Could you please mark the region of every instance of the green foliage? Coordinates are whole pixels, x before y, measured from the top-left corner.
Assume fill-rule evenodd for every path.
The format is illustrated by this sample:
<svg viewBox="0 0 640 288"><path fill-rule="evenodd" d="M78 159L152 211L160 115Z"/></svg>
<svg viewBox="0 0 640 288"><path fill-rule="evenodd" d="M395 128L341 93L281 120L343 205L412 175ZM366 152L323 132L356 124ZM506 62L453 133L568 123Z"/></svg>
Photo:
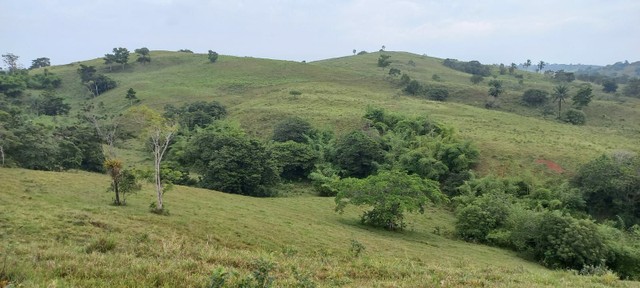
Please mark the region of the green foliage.
<svg viewBox="0 0 640 288"><path fill-rule="evenodd" d="M100 237L88 245L85 249L86 253L94 253L92 252L106 253L115 249L116 248L116 244L115 240L111 238L101 237Z"/></svg>
<svg viewBox="0 0 640 288"><path fill-rule="evenodd" d="M411 81L411 79L409 75L405 73L404 72L400 78L400 84L403 85L408 85Z"/></svg>
<svg viewBox="0 0 640 288"><path fill-rule="evenodd" d="M421 84L416 80L410 80L404 89L405 92L412 95L418 95L422 93L423 92L423 88Z"/></svg>
<svg viewBox="0 0 640 288"><path fill-rule="evenodd" d="M444 101L448 98L449 94L449 92L446 88L434 87L428 87L426 90L426 94L430 99L438 101Z"/></svg>
<svg viewBox="0 0 640 288"><path fill-rule="evenodd" d="M51 116L62 115L68 114L71 107L70 105L65 103L63 97L56 96L54 90L46 90L42 95L40 99L35 108L38 112L42 114Z"/></svg>
<svg viewBox="0 0 640 288"><path fill-rule="evenodd" d="M502 81L493 79L494 80L490 80L488 84L490 88L489 87L488 94L491 96L495 98L498 98L504 91L503 85Z"/></svg>
<svg viewBox="0 0 640 288"><path fill-rule="evenodd" d="M28 78L26 74L16 73L10 73L8 74L0 74L0 93L12 98L16 98L20 96L26 90L27 86Z"/></svg>
<svg viewBox="0 0 640 288"><path fill-rule="evenodd" d="M391 61L388 59L392 56L389 55L381 54L378 59L377 66L383 68L383 69L387 67L391 64Z"/></svg>
<svg viewBox="0 0 640 288"><path fill-rule="evenodd" d="M396 68L391 68L389 71L389 76L395 77L400 75L401 74L401 70Z"/></svg>
<svg viewBox="0 0 640 288"><path fill-rule="evenodd" d="M596 219L605 219L614 220L618 217L621 217L626 225L629 226L640 223L640 173L640 157L634 154L626 152L617 152L611 155L603 155L581 166L573 180L574 184L583 192L587 205L589 213Z"/></svg>
<svg viewBox="0 0 640 288"><path fill-rule="evenodd" d="M485 243L489 242L488 235L494 230L504 226L510 211L511 200L509 195L501 191L496 191L492 193L485 193L474 199L472 202L458 208L456 212L457 219L456 226L456 232L459 237L467 241Z"/></svg>
<svg viewBox="0 0 640 288"><path fill-rule="evenodd" d="M225 283L226 282L229 275L229 273L222 267L218 267L213 271L210 279L210 283L207 288L223 288Z"/></svg>
<svg viewBox="0 0 640 288"><path fill-rule="evenodd" d="M470 79L471 83L476 84L478 84L484 80L484 77L480 75L475 74L470 77Z"/></svg>
<svg viewBox="0 0 640 288"><path fill-rule="evenodd" d="M443 61L443 65L450 68L467 73L482 76L487 77L491 75L491 70L490 66L481 64L480 62L475 60L467 62L461 61L454 59L447 58Z"/></svg>
<svg viewBox="0 0 640 288"><path fill-rule="evenodd" d="M50 66L50 59L46 57L42 57L32 60L32 64L29 68L30 70L39 68L46 67Z"/></svg>
<svg viewBox="0 0 640 288"><path fill-rule="evenodd" d="M566 72L563 70L559 70L554 73L554 80L562 82L571 82L575 80L575 74L571 72Z"/></svg>
<svg viewBox="0 0 640 288"><path fill-rule="evenodd" d="M351 243L349 251L353 257L357 258L358 257L366 250L366 246L358 241L354 239L352 239L350 243Z"/></svg>
<svg viewBox="0 0 640 288"><path fill-rule="evenodd" d="M314 171L310 173L308 177L311 181L314 188L317 191L319 196L326 197L332 197L337 195L338 191L335 185L340 179L339 174L339 170L334 167L329 163L320 163L322 164L317 164Z"/></svg>
<svg viewBox="0 0 640 288"><path fill-rule="evenodd" d="M62 83L60 76L50 72L46 68L43 73L34 75L30 77L28 83L28 87L34 89L55 89L60 87Z"/></svg>
<svg viewBox="0 0 640 288"><path fill-rule="evenodd" d="M116 48L113 48L114 57L113 60L114 62L122 65L122 69L124 70L126 64L128 63L129 53L128 49L120 47Z"/></svg>
<svg viewBox="0 0 640 288"><path fill-rule="evenodd" d="M555 87L554 88L553 98L554 100L553 101L558 103L558 119L561 119L562 103L566 102L566 98L568 97L569 91L569 87L563 84L561 84Z"/></svg>
<svg viewBox="0 0 640 288"><path fill-rule="evenodd" d="M199 127L203 128L215 122L226 117L227 113L226 107L216 101L207 102L203 101L191 102L180 107L176 107L172 105L166 105L164 108L165 111L163 115L166 118L179 123L181 127L185 127L187 130L191 131Z"/></svg>
<svg viewBox="0 0 640 288"><path fill-rule="evenodd" d="M534 256L546 266L553 268L563 268L580 269L587 265L598 265L609 257L604 237L598 231L597 225L591 221L587 220L578 220L568 216L565 216L557 212L546 212L542 217L537 228L537 234Z"/></svg>
<svg viewBox="0 0 640 288"><path fill-rule="evenodd" d="M284 142L277 142L271 143L269 149L274 160L281 171L280 176L282 179L293 180L299 180L307 178L315 166L318 157L314 150L307 144L290 141Z"/></svg>
<svg viewBox="0 0 640 288"><path fill-rule="evenodd" d="M562 118L562 120L568 123L575 125L584 125L586 122L586 115L583 111L575 109L568 109L564 114Z"/></svg>
<svg viewBox="0 0 640 288"><path fill-rule="evenodd" d="M540 106L546 104L548 100L549 93L545 91L538 89L529 89L524 92L522 96L522 100L526 105L533 106Z"/></svg>
<svg viewBox="0 0 640 288"><path fill-rule="evenodd" d="M136 61L143 64L151 62L150 53L149 49L145 47L141 47L143 48L135 49L134 51L137 55L138 53L138 59L137 57Z"/></svg>
<svg viewBox="0 0 640 288"><path fill-rule="evenodd" d="M592 90L592 88L590 84L585 84L580 87L578 91L572 98L573 104L577 109L581 109L584 107L588 106L588 105L591 101L593 97Z"/></svg>
<svg viewBox="0 0 640 288"><path fill-rule="evenodd" d="M188 53L192 54L193 52L192 50L188 49L179 49L178 52L187 53Z"/></svg>
<svg viewBox="0 0 640 288"><path fill-rule="evenodd" d="M110 78L106 76L101 74L97 74L94 66L88 66L81 64L77 71L81 78L82 83L94 96L98 96L103 93L107 91L116 87L117 83Z"/></svg>
<svg viewBox="0 0 640 288"><path fill-rule="evenodd" d="M265 146L261 142L247 137L242 130L231 126L225 123L217 123L206 128L196 130L187 142L185 149L182 153L180 161L184 165L190 167L202 176L198 184L202 187L237 194L262 197L276 195L272 187L279 182L279 172L276 163Z"/></svg>
<svg viewBox="0 0 640 288"><path fill-rule="evenodd" d="M602 83L603 88L602 90L607 93L613 93L617 91L618 87L618 85L614 79L604 79Z"/></svg>
<svg viewBox="0 0 640 288"><path fill-rule="evenodd" d="M372 226L381 227L391 231L405 229L404 212L418 212L423 213L427 204L444 202L446 198L440 191L438 183L432 180L423 179L416 175L409 175L403 172L395 171L383 171L378 174L370 176L364 179L348 178L341 180L337 185L339 191L335 199L337 212L342 212L347 205L366 206L374 207L362 215L362 222Z"/></svg>
<svg viewBox="0 0 640 288"><path fill-rule="evenodd" d="M343 177L354 177L363 178L373 173L377 170L377 164L384 160L384 151L381 146L380 143L362 131L357 130L347 134L338 139L336 146L336 153L335 157L337 166L341 168Z"/></svg>
<svg viewBox="0 0 640 288"><path fill-rule="evenodd" d="M210 50L208 52L208 58L211 63L215 63L217 60L219 56L219 54L217 52Z"/></svg>
<svg viewBox="0 0 640 288"><path fill-rule="evenodd" d="M315 131L311 124L306 120L299 117L294 116L292 117L288 117L282 120L275 125L273 132L272 140L280 142L292 141L300 143L306 143L308 139L307 136L314 136Z"/></svg>

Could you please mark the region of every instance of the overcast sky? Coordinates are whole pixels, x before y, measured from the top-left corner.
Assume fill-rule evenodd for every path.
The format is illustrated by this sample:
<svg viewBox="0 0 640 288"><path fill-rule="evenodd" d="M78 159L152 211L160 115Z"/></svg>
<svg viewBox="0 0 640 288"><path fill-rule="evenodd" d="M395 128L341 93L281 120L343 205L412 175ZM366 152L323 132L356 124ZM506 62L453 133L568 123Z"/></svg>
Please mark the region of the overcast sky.
<svg viewBox="0 0 640 288"><path fill-rule="evenodd" d="M17 54L26 68L36 57L49 57L54 65L101 57L116 47L136 48L147 47L152 50L168 50L189 49L202 54L210 49L226 55L247 56L299 61L310 61L350 55L353 49L377 52L384 44L389 51L405 51L443 58L456 58L462 60L478 60L484 63L521 63L528 59L538 62L606 65L625 60L632 62L640 60L640 0L494 0L426 0L422 1L378 0L275 0L269 1L247 0L226 1L214 0L0 0L0 52Z"/></svg>

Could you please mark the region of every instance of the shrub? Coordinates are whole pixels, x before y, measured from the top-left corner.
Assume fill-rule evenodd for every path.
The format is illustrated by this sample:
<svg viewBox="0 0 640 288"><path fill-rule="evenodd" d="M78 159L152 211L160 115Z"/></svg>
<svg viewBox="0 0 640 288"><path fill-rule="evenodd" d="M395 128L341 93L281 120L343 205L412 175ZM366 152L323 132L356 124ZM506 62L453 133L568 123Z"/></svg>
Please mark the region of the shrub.
<svg viewBox="0 0 640 288"><path fill-rule="evenodd" d="M472 75L470 78L470 80L473 84L477 84L483 81L484 79L484 77L480 75Z"/></svg>
<svg viewBox="0 0 640 288"><path fill-rule="evenodd" d="M545 104L548 100L549 93L545 91L537 89L529 89L524 92L522 96L522 100L526 105L533 106L540 106Z"/></svg>
<svg viewBox="0 0 640 288"><path fill-rule="evenodd" d="M503 227L509 214L509 209L510 205L509 198L506 194L497 193L495 194L486 194L475 199L472 203L462 207L457 210L456 232L459 237L467 241L485 243L489 242L487 237L492 230Z"/></svg>
<svg viewBox="0 0 640 288"><path fill-rule="evenodd" d="M281 171L280 177L284 179L293 180L297 180L305 178L310 174L318 158L317 156L309 145L292 141L285 142L275 142L271 144L270 149L273 158Z"/></svg>
<svg viewBox="0 0 640 288"><path fill-rule="evenodd" d="M426 92L427 96L432 99L438 101L444 101L448 98L449 94L448 90L444 88L428 88Z"/></svg>
<svg viewBox="0 0 640 288"><path fill-rule="evenodd" d="M316 165L316 169L308 176L312 183L314 189L318 192L319 196L327 197L331 197L335 196L339 191L335 188L335 184L341 179L338 175L338 170L334 168L334 167L327 163Z"/></svg>
<svg viewBox="0 0 640 288"><path fill-rule="evenodd" d="M314 134L314 130L311 124L307 121L299 117L287 117L275 125L273 133L272 140L279 142L293 141L300 143L307 143L307 136L311 136Z"/></svg>
<svg viewBox="0 0 640 288"><path fill-rule="evenodd" d="M586 116L584 112L580 110L571 108L571 109L566 110L564 114L562 119L566 122L575 125L582 125L586 123Z"/></svg>
<svg viewBox="0 0 640 288"><path fill-rule="evenodd" d="M422 93L423 89L422 85L416 80L411 80L404 89L405 92L412 95L417 95L421 93Z"/></svg>
<svg viewBox="0 0 640 288"><path fill-rule="evenodd" d="M336 146L336 163L343 171L344 176L348 176L362 178L371 174L377 170L377 164L384 160L384 151L378 142L362 131L354 131L338 139Z"/></svg>

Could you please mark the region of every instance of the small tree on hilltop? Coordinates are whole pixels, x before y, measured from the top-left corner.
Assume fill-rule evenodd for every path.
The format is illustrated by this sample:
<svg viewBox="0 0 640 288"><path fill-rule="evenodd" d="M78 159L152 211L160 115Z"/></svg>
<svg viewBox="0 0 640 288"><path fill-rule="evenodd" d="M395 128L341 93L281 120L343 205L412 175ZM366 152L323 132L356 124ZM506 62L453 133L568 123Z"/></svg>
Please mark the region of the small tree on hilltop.
<svg viewBox="0 0 640 288"><path fill-rule="evenodd" d="M28 68L30 69L34 69L39 68L46 67L50 66L50 59L46 57L42 57L34 60L32 60L32 65Z"/></svg>
<svg viewBox="0 0 640 288"><path fill-rule="evenodd" d="M215 63L217 61L219 54L217 52L210 50L208 52L208 58L211 63Z"/></svg>
<svg viewBox="0 0 640 288"><path fill-rule="evenodd" d="M109 71L112 71L112 67L115 62L116 64L116 59L114 54L105 54L105 57L103 57L104 63L106 65L108 65L109 69Z"/></svg>
<svg viewBox="0 0 640 288"><path fill-rule="evenodd" d="M417 175L409 175L404 172L394 171L383 171L376 175L372 175L364 179L349 178L338 181L336 185L339 192L335 198L336 206L335 210L342 213L345 207L350 204L358 206L372 206L373 208L363 214L361 219L362 223L394 231L405 229L404 212L417 212L424 213L426 206L430 203L437 203L445 201L446 197L440 191L438 182L421 178Z"/></svg>
<svg viewBox="0 0 640 288"><path fill-rule="evenodd" d="M543 69L546 65L548 63L545 63L545 62L541 60L537 65L537 71L541 73L543 73Z"/></svg>
<svg viewBox="0 0 640 288"><path fill-rule="evenodd" d="M125 98L130 101L130 105L133 105L134 102L140 102L136 95L136 91L132 88L129 88L125 97Z"/></svg>
<svg viewBox="0 0 640 288"><path fill-rule="evenodd" d="M125 66L128 62L129 58L129 54L130 54L128 49L120 47L116 48L113 48L114 58L115 63L121 64L122 66L122 70L124 70Z"/></svg>
<svg viewBox="0 0 640 288"><path fill-rule="evenodd" d="M136 61L144 65L146 63L147 63L151 62L150 53L149 49L145 47L141 47L143 48L135 49L134 52L139 55Z"/></svg>

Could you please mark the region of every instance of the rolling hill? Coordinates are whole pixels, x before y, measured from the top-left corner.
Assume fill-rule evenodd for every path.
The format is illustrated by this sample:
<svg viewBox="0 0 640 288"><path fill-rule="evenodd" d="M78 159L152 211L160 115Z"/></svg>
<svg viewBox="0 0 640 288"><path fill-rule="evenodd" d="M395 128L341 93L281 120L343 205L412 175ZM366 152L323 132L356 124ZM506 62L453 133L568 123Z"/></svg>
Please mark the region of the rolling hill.
<svg viewBox="0 0 640 288"><path fill-rule="evenodd" d="M109 184L108 176L77 171L48 172L0 168L0 271L0 275L26 287L206 287L215 278L237 284L253 273L273 277L275 287L398 287L634 287L638 282L618 281L615 275L579 276L574 272L549 270L506 250L463 242L452 237L454 214L446 208L431 208L423 215L411 215L409 229L399 234L359 225L359 209L351 208L343 215L335 213L333 199L311 196L305 184L284 184L288 197L254 198L180 186L165 194L170 216L153 215L146 210L153 197L152 187L146 185L141 193L128 196L126 207L108 206L112 195L105 192ZM486 109L487 80L475 85L468 80L471 75L444 67L441 59L402 52L385 52L393 63L386 70L375 66L380 52L305 63L223 55L213 64L207 61L206 55L152 50L150 64L130 64L126 69L109 72L99 59L46 68L61 77L64 85L56 91L72 105L71 116L87 103L93 103L112 113L120 113L130 106L125 97L127 89L134 88L141 103L160 111L167 104L179 105L200 100L221 102L228 108L230 118L238 122L251 135L267 140L275 123L291 115L309 120L314 126L341 134L365 125L362 116L369 105L408 115L424 115L454 128L461 137L473 141L480 151L480 162L476 168L476 174L504 176L525 175L541 181L553 181L571 176L581 164L603 153L619 150L639 152L640 124L640 100L604 93L594 85L595 100L585 109L587 125L575 126L558 121L540 108L530 108L519 103L523 91L534 88L550 91L557 84L540 74L520 72L522 79L494 72L507 90L500 98L500 108ZM427 85L447 88L450 93L446 103L405 95L398 79L387 75L389 68L396 68ZM93 65L118 82L118 87L95 98L85 90L76 72L80 64ZM142 144L133 141L119 144L119 154L139 167L150 162ZM38 121L53 123L71 121L68 117L42 117ZM552 171L539 160L557 163L565 172ZM573 94L582 83L575 81L569 85Z"/></svg>

